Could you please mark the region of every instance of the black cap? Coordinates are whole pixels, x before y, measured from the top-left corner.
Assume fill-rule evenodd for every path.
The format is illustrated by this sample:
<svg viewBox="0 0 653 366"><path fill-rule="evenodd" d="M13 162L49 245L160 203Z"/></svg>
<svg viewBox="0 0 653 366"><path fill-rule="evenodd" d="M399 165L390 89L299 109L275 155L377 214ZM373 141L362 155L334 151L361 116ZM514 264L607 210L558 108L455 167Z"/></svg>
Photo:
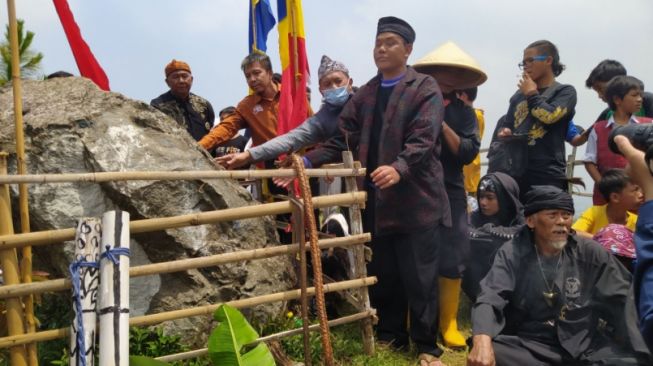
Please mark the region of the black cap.
<svg viewBox="0 0 653 366"><path fill-rule="evenodd" d="M407 43L412 44L415 40L416 36L415 32L411 26L405 21L399 18L391 16L383 17L379 19L377 27L377 36L381 33L386 32L390 32L395 33L401 36Z"/></svg>

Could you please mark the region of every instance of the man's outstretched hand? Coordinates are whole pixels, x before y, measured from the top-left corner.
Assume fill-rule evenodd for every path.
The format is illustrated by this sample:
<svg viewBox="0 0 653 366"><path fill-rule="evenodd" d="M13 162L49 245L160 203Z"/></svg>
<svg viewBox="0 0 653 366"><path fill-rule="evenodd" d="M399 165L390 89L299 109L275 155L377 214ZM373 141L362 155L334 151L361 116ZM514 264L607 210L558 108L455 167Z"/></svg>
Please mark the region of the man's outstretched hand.
<svg viewBox="0 0 653 366"><path fill-rule="evenodd" d="M253 161L251 155L248 151L234 154L230 154L214 159L214 161L227 169L235 169L249 164Z"/></svg>

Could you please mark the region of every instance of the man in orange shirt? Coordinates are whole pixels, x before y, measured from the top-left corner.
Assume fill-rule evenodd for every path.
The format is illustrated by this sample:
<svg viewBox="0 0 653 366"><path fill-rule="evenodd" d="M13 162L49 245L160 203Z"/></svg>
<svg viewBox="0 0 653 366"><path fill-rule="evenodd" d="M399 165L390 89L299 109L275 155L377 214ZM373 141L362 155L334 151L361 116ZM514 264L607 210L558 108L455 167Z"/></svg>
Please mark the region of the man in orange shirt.
<svg viewBox="0 0 653 366"><path fill-rule="evenodd" d="M254 146L259 145L277 136L277 118L279 103L280 85L273 81L273 73L270 59L267 55L260 53L251 53L241 62L241 68L244 73L247 83L253 94L246 96L236 107L235 112L228 116L198 142L202 147L209 150L224 142L229 140L237 134L240 129L246 128L250 129Z"/></svg>

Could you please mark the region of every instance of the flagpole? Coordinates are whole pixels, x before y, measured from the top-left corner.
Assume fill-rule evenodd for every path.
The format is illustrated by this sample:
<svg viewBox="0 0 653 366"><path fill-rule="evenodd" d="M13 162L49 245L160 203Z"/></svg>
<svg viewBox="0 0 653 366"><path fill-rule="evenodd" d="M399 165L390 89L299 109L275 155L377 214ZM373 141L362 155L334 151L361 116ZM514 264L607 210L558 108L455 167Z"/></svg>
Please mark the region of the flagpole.
<svg viewBox="0 0 653 366"><path fill-rule="evenodd" d="M295 2L294 0L290 0L291 33L292 40L293 44L293 56L294 60L293 67L293 73L295 81L295 89L297 93L301 92L297 90L301 76L299 72L298 57L299 59L298 44L296 28Z"/></svg>
<svg viewBox="0 0 653 366"><path fill-rule="evenodd" d="M20 75L20 63L15 0L7 0L9 20L10 43L12 55L12 82L13 90L16 143L17 169L18 174L22 175L26 174L23 118L22 97L22 89ZM21 225L21 232L26 233L30 232L27 184L19 184L19 210ZM32 249L30 245L22 249L21 270L23 283L28 283L32 282ZM27 333L35 333L35 325L33 299L33 295L29 295L24 298L25 310L25 317L27 325ZM30 366L36 366L38 363L36 352L36 345L32 343L28 345L28 359Z"/></svg>
<svg viewBox="0 0 653 366"><path fill-rule="evenodd" d="M256 17L256 13L254 1L256 0L250 0L251 16L251 22L250 27L251 25L252 43L252 48L249 53L256 51L254 50L258 50L257 41Z"/></svg>

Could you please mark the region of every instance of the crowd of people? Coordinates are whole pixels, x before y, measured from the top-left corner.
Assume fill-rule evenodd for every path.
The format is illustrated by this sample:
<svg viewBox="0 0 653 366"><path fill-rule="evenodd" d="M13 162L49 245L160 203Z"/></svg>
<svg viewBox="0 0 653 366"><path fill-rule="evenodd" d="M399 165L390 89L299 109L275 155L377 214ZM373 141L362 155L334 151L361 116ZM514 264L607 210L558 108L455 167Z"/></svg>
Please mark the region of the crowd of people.
<svg viewBox="0 0 653 366"><path fill-rule="evenodd" d="M614 139L622 153L615 153L608 147L609 134L620 125L651 123L653 95L644 92L644 85L615 60L604 60L591 71L585 86L594 89L608 106L586 130L574 123L576 88L555 81L564 69L557 47L547 40L532 42L523 51L521 80L492 136L489 173L481 178L479 151L484 125L483 111L473 106L480 85L488 78L472 58L454 44L446 43L409 67L407 63L417 35L408 22L395 17L382 17L378 23L373 55L376 67L371 79L355 90L346 65L323 55L317 72L322 103L317 113L309 112L304 123L284 135L276 136L281 82L275 79L269 57L255 52L244 58L241 67L251 92L234 107L224 108L219 114L220 122L214 125L215 114L210 102L190 92L193 77L188 63L174 60L164 68L169 90L150 104L175 119L202 147L217 156L216 162L229 170L257 164L271 169L274 159L286 152L307 149L302 157L307 168L340 161L342 151L352 150L368 174L358 183L368 196L363 218L365 231L371 233L373 255L367 271L379 279L369 290L371 304L377 311L376 340L398 350L417 349L419 365L442 365L440 344L453 348L470 347L468 365L622 365L652 364L648 347L653 346L652 242L653 218L649 202L653 197L653 178L642 154L624 136ZM565 142L577 147L587 143L585 166L595 184L593 204L574 224L575 210L566 173ZM461 288L472 302L472 336L466 339L458 329L457 320ZM245 128L253 146L245 151L247 139L237 132Z"/></svg>

